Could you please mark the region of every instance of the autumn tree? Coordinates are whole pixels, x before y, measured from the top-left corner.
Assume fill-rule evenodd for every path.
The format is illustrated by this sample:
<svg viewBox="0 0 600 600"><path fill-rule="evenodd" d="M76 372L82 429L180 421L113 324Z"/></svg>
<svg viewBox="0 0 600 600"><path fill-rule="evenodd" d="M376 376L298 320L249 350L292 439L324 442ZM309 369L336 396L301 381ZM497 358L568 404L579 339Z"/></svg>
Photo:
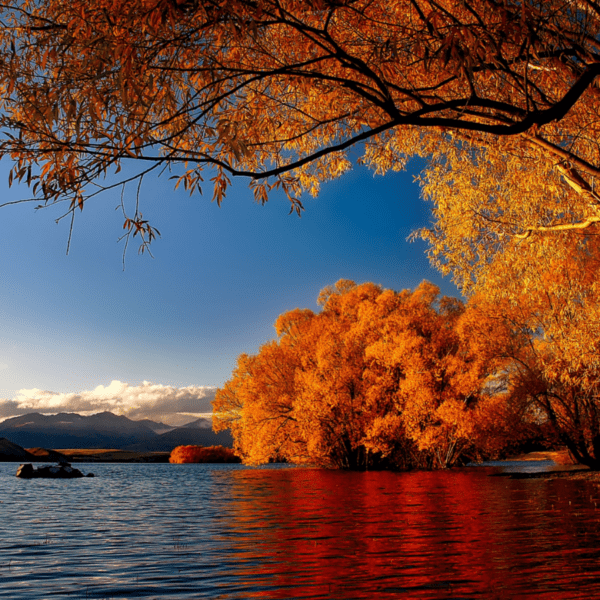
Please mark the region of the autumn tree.
<svg viewBox="0 0 600 600"><path fill-rule="evenodd" d="M523 253L529 257L528 265L506 262L506 258L499 255L494 273L489 275L484 284L475 286L481 290L471 301L481 319L495 322L497 330L506 333L485 339L483 351L505 356L511 366L507 373L507 388L513 401L537 413L537 419L556 440L567 447L574 460L595 470L600 468L600 306L598 299L597 274L600 266L596 236L581 235L571 236L571 252L559 259L554 250L545 243L535 244L523 243Z"/></svg>
<svg viewBox="0 0 600 600"><path fill-rule="evenodd" d="M452 275L459 288L497 318L499 327L505 327L514 332L526 331L532 334L515 350L513 342L497 352L514 358L513 391L526 402L533 402L543 418L577 461L597 469L600 465L600 408L598 383L600 371L600 305L597 273L600 265L600 248L596 225L600 221L596 191L571 164L557 163L538 151L521 152L508 142L484 149L471 144L443 142L421 181L425 195L433 204L435 225L416 233L429 242L429 258L441 271ZM591 160L595 151L593 119L590 114L587 132L569 143L586 151Z"/></svg>
<svg viewBox="0 0 600 600"><path fill-rule="evenodd" d="M473 153L471 163L479 174L486 175L487 151L505 156L532 181L547 185L544 195L557 210L538 205L529 213L530 200L513 193L512 204L523 209L510 221L510 235L524 236L543 227L596 224L594 193L600 162L597 149L600 4L591 0L518 0L230 0L88 0L11 0L0 9L1 153L15 162L9 179L27 183L38 206L66 201L65 214L72 216L109 184L103 178L131 160L142 167L120 181L133 186L132 194L139 200L141 180L149 173L173 172L175 183L194 193L201 189L207 168L214 199L220 204L233 176L247 177L258 203L266 201L272 189L281 189L290 200L292 210L301 210L301 192L317 193L320 183L340 176L352 166L348 152L353 147L360 155L359 160L381 173L403 168L408 157L418 154L435 159L444 144ZM157 232L141 215L138 202L132 210L123 209L125 233L140 234L147 245ZM591 200L571 207L573 193ZM485 214L486 200L474 209Z"/></svg>
<svg viewBox="0 0 600 600"><path fill-rule="evenodd" d="M592 0L244 0L88 0L11 0L0 8L0 154L14 162L8 180L27 184L38 207L65 202L63 215L73 219L85 203L110 187L132 188L133 207L122 201L125 237L140 235L143 250L159 232L141 215L142 181L149 173L167 173L192 194L200 190L208 176L216 203L222 202L232 177L246 177L257 201L265 202L273 190L280 189L299 213L302 192L317 193L321 183L338 177L351 168L350 151L378 173L402 169L411 155L425 156L429 165L423 177L425 195L434 202L435 224L420 234L431 243L431 258L443 269L451 271L465 294L512 290L512 299L529 299L539 315L546 291L541 265L567 270L595 253L598 213L599 128L600 4ZM570 325L574 309L593 323L596 288L589 273L562 290L555 280L541 333L547 341L567 339L561 375L582 368L581 381L593 381L597 360L588 349L596 346L593 329ZM130 163L142 166L118 180L120 169ZM584 348L585 364L577 356L576 348Z"/></svg>
<svg viewBox="0 0 600 600"><path fill-rule="evenodd" d="M241 355L231 379L217 393L213 405L215 430L231 429L236 451L248 464L278 459L338 468L409 467L448 467L474 454L478 428L493 416L507 425L510 411L498 411L488 384L504 363L497 355L480 353L474 341L464 305L456 299L440 298L438 288L424 281L415 291L394 292L369 283L360 285L344 280L320 292L320 313L297 309L279 317L275 325L279 338L263 346L256 356ZM497 423L495 439L507 436Z"/></svg>

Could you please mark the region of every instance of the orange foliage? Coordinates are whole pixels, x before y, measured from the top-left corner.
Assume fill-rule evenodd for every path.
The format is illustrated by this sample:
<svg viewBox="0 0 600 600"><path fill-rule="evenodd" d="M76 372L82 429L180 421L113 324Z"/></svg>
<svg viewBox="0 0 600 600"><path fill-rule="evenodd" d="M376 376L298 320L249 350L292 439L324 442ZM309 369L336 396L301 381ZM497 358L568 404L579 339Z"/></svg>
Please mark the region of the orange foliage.
<svg viewBox="0 0 600 600"><path fill-rule="evenodd" d="M518 421L517 412L497 410L488 387L506 361L480 351L468 325L470 313L458 299L440 298L438 288L424 281L416 290L397 293L370 283L359 285L343 280L321 292L319 300L324 309L319 313L297 309L279 317L275 326L280 339L264 345L256 356L241 355L231 379L218 391L213 405L215 430L229 428L234 436L235 451L248 463L261 463L277 457L293 462L343 468L365 468L383 466L406 468L415 466L448 467L475 453L478 427L489 419L502 419L506 428L495 427L497 445L506 445L509 420Z"/></svg>
<svg viewBox="0 0 600 600"><path fill-rule="evenodd" d="M553 264L553 270L544 276L545 293L522 293L510 299L501 299L489 289L472 299L482 320L495 323L496 335L484 340L485 352L505 356L508 360L503 377L511 404L530 414L547 431L546 436L567 447L574 460L596 470L600 469L600 321L600 303L597 296L591 293L595 286L585 282L591 276L588 270L597 268L597 259L590 250L585 260ZM508 278L509 270L504 270L504 277ZM511 285L507 280L504 289Z"/></svg>
<svg viewBox="0 0 600 600"><path fill-rule="evenodd" d="M233 176L247 176L257 202L265 203L272 189L282 189L298 212L301 192L317 193L320 183L340 176L350 168L349 147L362 148L361 160L379 173L402 168L408 156L437 154L444 142L455 148L490 149L525 169L524 181L539 182L567 213L571 196L591 195L598 172L598 91L594 84L600 70L597 55L600 12L597 2L462 0L270 0L188 1L160 0L9 0L0 10L3 25L0 32L2 152L15 162L9 179L26 182L43 205L66 200L71 216L101 189L103 175L120 170L123 162L137 159L144 168L126 182L176 166L175 183L194 193L203 185L203 168L214 166L213 197L220 204ZM546 227L573 225L559 210L542 220L522 210L519 236ZM137 206L134 215L124 215L125 234L140 235L146 245L158 232L143 218ZM580 226L597 222L598 216L587 208L575 216ZM487 175L487 157L483 156L476 173ZM528 199L513 195L517 207ZM539 175L549 171L553 174L549 182Z"/></svg>
<svg viewBox="0 0 600 600"><path fill-rule="evenodd" d="M434 203L434 226L417 234L430 242L430 258L440 269L453 275L465 294L478 294L505 310L507 327L536 333L532 342L517 343L511 387L536 404L584 462L600 455L598 384L600 380L600 285L598 279L600 204L600 94L599 89L600 5L596 1L400 0L87 0L10 0L0 8L0 154L14 161L8 180L27 184L40 207L67 202L63 215L72 217L103 189L132 183L137 191L134 210L122 206L125 238L139 236L143 251L159 233L140 213L140 186L147 173L174 172L175 186L199 193L209 167L214 201L222 203L232 176L247 177L256 201L264 204L273 190L284 191L294 212L302 211L301 193L317 194L321 183L339 177L351 168L351 147L361 152L358 160L379 173L402 169L410 156L424 156L429 162L422 178L424 195ZM258 357L243 357L220 397L227 409L222 418L243 440L246 460L260 461L273 454L340 465L366 463L369 452L406 457L428 451L431 463L451 464L471 436L470 392L488 367L468 349L473 339L454 328L462 318L428 306L425 296L412 321L395 306L396 295L360 287L365 297L351 309L335 297L360 295L349 288L325 291L323 314L299 311L281 322L280 340L264 348ZM133 161L141 169L110 185L103 180ZM528 370L517 366L529 344ZM364 312L379 325L370 332ZM425 323L429 317L441 327L430 331ZM396 453L399 438L409 445ZM251 415L246 408L259 396ZM253 442L249 432L264 432Z"/></svg>
<svg viewBox="0 0 600 600"><path fill-rule="evenodd" d="M179 464L186 463L236 463L241 461L231 449L221 446L214 446L206 447L191 445L177 446L171 453L169 460L170 463L175 463Z"/></svg>

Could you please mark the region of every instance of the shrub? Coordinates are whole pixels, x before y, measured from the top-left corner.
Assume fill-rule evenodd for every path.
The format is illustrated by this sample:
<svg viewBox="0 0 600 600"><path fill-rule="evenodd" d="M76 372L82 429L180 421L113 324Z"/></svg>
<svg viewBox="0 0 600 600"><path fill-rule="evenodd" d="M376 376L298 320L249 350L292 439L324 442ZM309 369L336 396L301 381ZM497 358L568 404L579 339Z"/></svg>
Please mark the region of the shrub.
<svg viewBox="0 0 600 600"><path fill-rule="evenodd" d="M241 461L231 449L221 446L213 446L207 447L191 445L183 445L175 448L171 453L169 460L170 463L239 463Z"/></svg>

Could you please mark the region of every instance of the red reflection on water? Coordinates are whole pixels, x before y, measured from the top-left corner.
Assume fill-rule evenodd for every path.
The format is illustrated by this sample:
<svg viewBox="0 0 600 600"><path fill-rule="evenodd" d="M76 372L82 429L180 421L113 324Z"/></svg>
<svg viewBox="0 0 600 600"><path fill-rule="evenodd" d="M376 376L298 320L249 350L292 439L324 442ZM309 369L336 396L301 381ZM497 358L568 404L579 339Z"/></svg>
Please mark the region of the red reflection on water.
<svg viewBox="0 0 600 600"><path fill-rule="evenodd" d="M543 598L566 599L600 597L600 515L589 495L598 497L597 489L581 481L512 480L469 470L447 472L391 473L380 472L362 473L300 469L232 471L234 501L229 509L233 536L227 538L240 559L238 580L249 584L242 597L267 598Z"/></svg>

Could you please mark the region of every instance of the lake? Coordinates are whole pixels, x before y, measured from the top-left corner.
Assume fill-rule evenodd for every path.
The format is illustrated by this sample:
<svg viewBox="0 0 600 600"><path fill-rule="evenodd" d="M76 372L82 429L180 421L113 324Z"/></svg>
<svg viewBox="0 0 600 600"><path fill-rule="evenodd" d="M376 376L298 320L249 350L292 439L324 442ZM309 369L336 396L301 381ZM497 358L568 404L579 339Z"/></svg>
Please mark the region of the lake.
<svg viewBox="0 0 600 600"><path fill-rule="evenodd" d="M209 598L214 600L253 599L500 599L515 598L580 599L600 598L600 486L587 481L558 479L512 479L493 475L500 467L475 467L446 472L387 473L383 472L354 473L276 466L253 469L238 465L110 464L75 465L86 473L92 470L97 477L71 480L22 480L15 477L17 463L0 463L0 599L76 598L87 599L168 599ZM547 464L505 465L505 469L545 469Z"/></svg>

